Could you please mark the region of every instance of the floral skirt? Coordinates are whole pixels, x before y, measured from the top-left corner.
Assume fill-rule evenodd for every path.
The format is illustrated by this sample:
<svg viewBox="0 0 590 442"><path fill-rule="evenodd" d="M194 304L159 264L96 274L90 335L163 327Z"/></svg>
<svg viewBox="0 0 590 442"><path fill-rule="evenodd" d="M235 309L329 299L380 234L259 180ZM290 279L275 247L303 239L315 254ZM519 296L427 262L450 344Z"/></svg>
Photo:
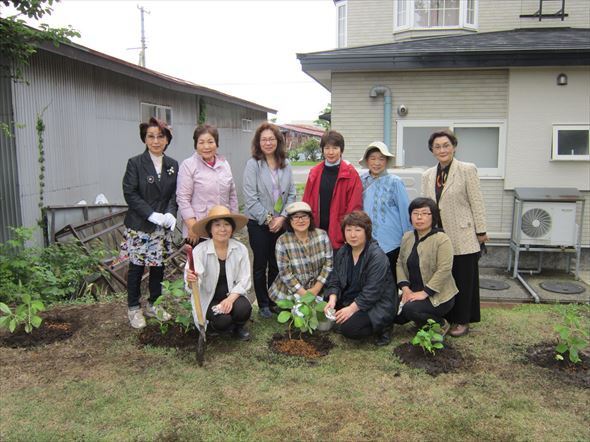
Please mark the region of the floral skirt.
<svg viewBox="0 0 590 442"><path fill-rule="evenodd" d="M122 247L121 253L122 255L126 253L133 264L141 266L162 266L166 258L172 254L172 231L158 226L154 232L148 233L127 228L124 233L126 240Z"/></svg>

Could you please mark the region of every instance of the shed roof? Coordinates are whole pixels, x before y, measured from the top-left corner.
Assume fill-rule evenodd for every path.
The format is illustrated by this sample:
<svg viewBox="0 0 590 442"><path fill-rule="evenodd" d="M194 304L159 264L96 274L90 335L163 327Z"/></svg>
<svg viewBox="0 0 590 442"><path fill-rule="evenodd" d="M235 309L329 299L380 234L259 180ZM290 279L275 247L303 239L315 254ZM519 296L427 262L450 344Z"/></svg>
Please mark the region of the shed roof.
<svg viewBox="0 0 590 442"><path fill-rule="evenodd" d="M218 99L227 102L264 112L276 114L277 110L270 108L212 89L147 68L139 66L98 51L71 42L61 43L58 47L48 42L40 44L40 49L52 53L105 69L175 91Z"/></svg>
<svg viewBox="0 0 590 442"><path fill-rule="evenodd" d="M543 66L579 66L590 65L590 29L562 28L537 28L424 38L385 44L356 47L304 54L297 54L304 71L328 88L330 81L326 74L330 72L429 69L484 68Z"/></svg>
<svg viewBox="0 0 590 442"><path fill-rule="evenodd" d="M320 137L325 133L325 129L313 126L300 124L280 124L279 126L281 129L295 132L308 135Z"/></svg>

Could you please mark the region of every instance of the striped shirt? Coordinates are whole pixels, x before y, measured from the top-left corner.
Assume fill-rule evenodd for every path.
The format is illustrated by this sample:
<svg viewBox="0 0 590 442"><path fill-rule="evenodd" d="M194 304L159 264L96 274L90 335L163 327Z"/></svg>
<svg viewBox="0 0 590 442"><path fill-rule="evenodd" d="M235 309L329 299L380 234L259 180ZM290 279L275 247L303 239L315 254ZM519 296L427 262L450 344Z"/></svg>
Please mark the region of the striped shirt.
<svg viewBox="0 0 590 442"><path fill-rule="evenodd" d="M304 243L298 240L295 233L287 232L279 237L276 244L276 256L279 273L269 290L269 295L273 300L282 299L295 294L300 288L309 289L317 282L325 284L329 275L332 270L333 256L331 244L326 232L317 228L308 233L308 241Z"/></svg>

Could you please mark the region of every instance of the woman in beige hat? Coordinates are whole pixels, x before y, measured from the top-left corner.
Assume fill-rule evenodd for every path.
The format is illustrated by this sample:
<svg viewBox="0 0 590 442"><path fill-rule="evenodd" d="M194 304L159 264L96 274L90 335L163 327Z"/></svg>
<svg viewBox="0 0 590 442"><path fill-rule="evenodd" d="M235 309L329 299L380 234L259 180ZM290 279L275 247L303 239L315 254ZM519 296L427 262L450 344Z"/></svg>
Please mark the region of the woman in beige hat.
<svg viewBox="0 0 590 442"><path fill-rule="evenodd" d="M225 206L214 206L207 215L192 226L192 233L197 237L209 237L210 239L197 245L193 250L195 273L185 267L185 281L190 282L198 281L201 307L206 314L207 324L218 332L233 331L235 337L241 340L246 341L250 339L250 334L244 327L250 317L252 308L250 302L247 297L247 293L251 285L250 268L250 262L247 249L242 243L232 238L234 232L244 227L248 223L248 218L240 214L232 213ZM191 295L191 301L193 305L193 316L196 324L195 298Z"/></svg>
<svg viewBox="0 0 590 442"><path fill-rule="evenodd" d="M332 269L332 249L328 235L325 231L315 227L313 220L311 207L306 202L294 202L286 207L287 218L286 225L287 231L278 238L276 246L276 256L279 272L278 276L269 289L269 295L274 301L287 298L291 299L296 295L302 296L309 292L316 296L320 295Z"/></svg>

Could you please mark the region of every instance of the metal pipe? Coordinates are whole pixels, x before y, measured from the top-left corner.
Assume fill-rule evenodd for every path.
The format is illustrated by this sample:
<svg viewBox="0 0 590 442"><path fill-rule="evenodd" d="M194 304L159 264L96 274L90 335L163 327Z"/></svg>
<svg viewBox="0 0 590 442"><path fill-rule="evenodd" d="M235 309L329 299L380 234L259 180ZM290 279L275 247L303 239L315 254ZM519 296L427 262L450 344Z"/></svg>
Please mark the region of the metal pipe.
<svg viewBox="0 0 590 442"><path fill-rule="evenodd" d="M383 95L384 97L383 125L383 141L391 152L391 131L392 109L392 102L391 91L389 87L385 86L373 86L370 91L369 95L371 98L375 98L379 95Z"/></svg>
<svg viewBox="0 0 590 442"><path fill-rule="evenodd" d="M523 286L527 289L534 299L535 303L540 303L540 299L536 292L534 290L524 279L520 274L520 272L519 271L516 275L517 279L521 282Z"/></svg>

